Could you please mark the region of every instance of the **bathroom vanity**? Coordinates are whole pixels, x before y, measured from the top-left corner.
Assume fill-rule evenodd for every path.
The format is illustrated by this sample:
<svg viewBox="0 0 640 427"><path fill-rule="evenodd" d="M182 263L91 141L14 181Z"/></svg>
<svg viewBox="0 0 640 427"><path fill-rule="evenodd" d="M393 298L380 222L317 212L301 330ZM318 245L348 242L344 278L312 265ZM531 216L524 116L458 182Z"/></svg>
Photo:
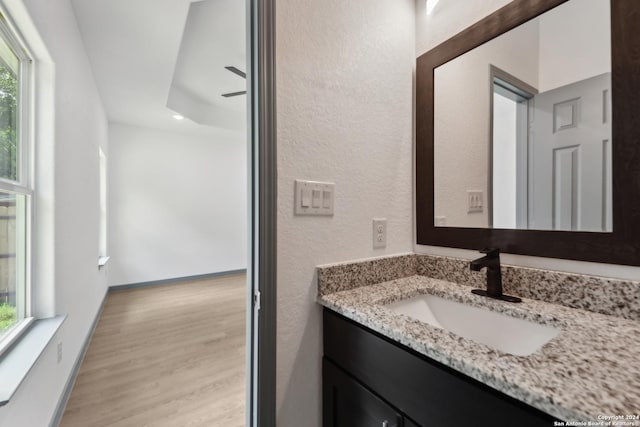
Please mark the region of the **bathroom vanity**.
<svg viewBox="0 0 640 427"><path fill-rule="evenodd" d="M386 421L388 427L415 426L450 426L469 425L505 427L513 426L530 427L552 425L555 418L494 390L431 359L350 320L326 308L323 315L324 344L323 373L323 417L325 426L384 426Z"/></svg>
<svg viewBox="0 0 640 427"><path fill-rule="evenodd" d="M318 268L319 303L324 306L323 413L325 426L455 426L462 425L493 426L550 426L555 421L598 421L598 416L640 414L640 328L635 307L640 293L640 283L504 266L505 289L524 298L517 304L474 295L471 290L482 283L485 275L468 271L468 262L458 259L417 255L406 255ZM557 331L529 347L502 347L484 336L464 337L464 332L451 332L449 324L436 325L407 311L398 310L398 301L409 301L428 296ZM578 308L586 296L593 296L591 310L599 305L598 289L611 303L623 311L613 311L608 315ZM517 328L498 335L507 342L518 342ZM446 306L444 312L434 305L435 318L446 320L446 310L457 310ZM539 333L527 329L524 341Z"/></svg>

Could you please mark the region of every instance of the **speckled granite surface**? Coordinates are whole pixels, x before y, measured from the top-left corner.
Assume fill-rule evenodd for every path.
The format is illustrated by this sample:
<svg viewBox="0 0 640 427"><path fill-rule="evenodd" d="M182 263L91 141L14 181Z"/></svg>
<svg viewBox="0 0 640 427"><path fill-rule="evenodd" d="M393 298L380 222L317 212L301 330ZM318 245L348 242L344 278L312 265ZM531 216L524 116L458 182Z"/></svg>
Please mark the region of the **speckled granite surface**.
<svg viewBox="0 0 640 427"><path fill-rule="evenodd" d="M640 282L620 280L577 274L550 271L531 268L503 265L502 269L503 289L505 293L591 311L640 321ZM482 288L486 288L486 273L469 271L469 261L455 258L416 255L416 274Z"/></svg>
<svg viewBox="0 0 640 427"><path fill-rule="evenodd" d="M503 288L506 293L614 316L640 321L640 282L620 280L577 274L557 272L516 266L503 265ZM318 267L318 294L323 295L414 275L419 275L482 288L486 286L486 277L484 272L474 272L469 270L468 265L469 261L455 258L410 254L323 266Z"/></svg>
<svg viewBox="0 0 640 427"><path fill-rule="evenodd" d="M576 421L594 420L600 415L628 415L640 413L640 323L625 319L528 299L517 305L472 295L469 287L424 276L415 275L368 286L362 286L318 296L321 304L384 335L513 397L561 419ZM488 347L394 312L383 305L424 293L431 294L556 327L562 330L560 334L532 355L524 357L499 352Z"/></svg>
<svg viewBox="0 0 640 427"><path fill-rule="evenodd" d="M378 283L404 277L415 275L417 267L417 256L414 254L405 254L403 255L377 258L358 261L334 264L317 267L318 281L318 294L322 295L335 292Z"/></svg>

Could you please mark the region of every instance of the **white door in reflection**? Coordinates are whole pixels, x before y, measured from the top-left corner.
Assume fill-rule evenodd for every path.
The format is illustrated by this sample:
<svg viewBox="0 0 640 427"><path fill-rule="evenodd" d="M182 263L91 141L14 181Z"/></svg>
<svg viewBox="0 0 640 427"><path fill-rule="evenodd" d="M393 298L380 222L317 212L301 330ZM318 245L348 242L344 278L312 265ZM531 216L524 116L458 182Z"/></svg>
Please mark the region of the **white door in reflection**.
<svg viewBox="0 0 640 427"><path fill-rule="evenodd" d="M536 95L532 131L530 140L531 156L529 163L531 185L530 204L530 228L541 229L595 231L612 231L611 182L611 73L606 73Z"/></svg>
<svg viewBox="0 0 640 427"><path fill-rule="evenodd" d="M533 94L518 86L516 82L493 78L492 155L492 175L490 224L493 228L553 230L612 231L611 124L611 74L607 73L541 93Z"/></svg>

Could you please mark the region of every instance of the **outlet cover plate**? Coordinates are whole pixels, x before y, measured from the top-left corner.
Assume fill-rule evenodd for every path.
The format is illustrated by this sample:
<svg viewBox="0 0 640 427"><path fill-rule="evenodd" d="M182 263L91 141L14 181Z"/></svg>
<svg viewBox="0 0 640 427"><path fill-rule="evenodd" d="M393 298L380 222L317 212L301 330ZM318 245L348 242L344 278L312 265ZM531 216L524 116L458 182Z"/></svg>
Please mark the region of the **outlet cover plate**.
<svg viewBox="0 0 640 427"><path fill-rule="evenodd" d="M386 218L373 218L373 248L382 248L386 247L387 233L387 222Z"/></svg>

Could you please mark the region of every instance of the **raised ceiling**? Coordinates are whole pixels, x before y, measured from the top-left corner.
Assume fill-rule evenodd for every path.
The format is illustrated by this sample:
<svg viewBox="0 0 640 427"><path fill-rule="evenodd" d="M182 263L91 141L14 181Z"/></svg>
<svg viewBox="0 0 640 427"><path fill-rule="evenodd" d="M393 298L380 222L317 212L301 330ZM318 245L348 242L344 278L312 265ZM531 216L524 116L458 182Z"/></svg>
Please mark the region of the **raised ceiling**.
<svg viewBox="0 0 640 427"><path fill-rule="evenodd" d="M247 81L223 68L230 65L245 70L245 11L244 0L206 0L193 2L188 0L72 0L79 27L101 96L110 121L186 133L214 134L243 131L246 120L246 96L223 98L222 93L244 90ZM176 112L185 115L186 120L176 121L172 117Z"/></svg>

